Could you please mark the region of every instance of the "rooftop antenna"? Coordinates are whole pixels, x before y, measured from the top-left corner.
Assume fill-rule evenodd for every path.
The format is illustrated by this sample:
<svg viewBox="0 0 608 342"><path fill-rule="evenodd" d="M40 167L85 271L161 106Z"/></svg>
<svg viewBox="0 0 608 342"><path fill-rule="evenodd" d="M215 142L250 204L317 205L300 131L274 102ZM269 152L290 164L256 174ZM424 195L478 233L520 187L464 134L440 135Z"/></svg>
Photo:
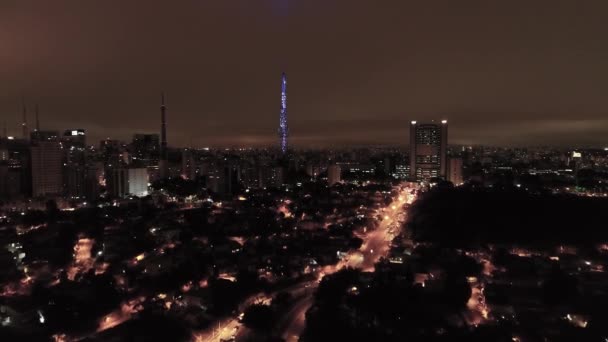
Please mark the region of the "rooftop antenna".
<svg viewBox="0 0 608 342"><path fill-rule="evenodd" d="M27 139L29 134L27 124L27 111L25 101L23 97L22 100L23 113L22 130L22 134L24 139Z"/></svg>
<svg viewBox="0 0 608 342"><path fill-rule="evenodd" d="M40 105L36 104L35 109L36 125L35 130L36 132L40 131L39 113L39 106Z"/></svg>

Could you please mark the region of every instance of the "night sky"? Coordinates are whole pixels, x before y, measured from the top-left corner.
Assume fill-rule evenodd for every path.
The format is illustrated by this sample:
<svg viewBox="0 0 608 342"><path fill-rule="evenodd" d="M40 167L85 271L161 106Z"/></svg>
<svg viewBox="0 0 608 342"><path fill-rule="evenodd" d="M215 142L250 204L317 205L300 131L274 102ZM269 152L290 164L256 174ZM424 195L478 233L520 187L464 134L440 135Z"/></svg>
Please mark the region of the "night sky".
<svg viewBox="0 0 608 342"><path fill-rule="evenodd" d="M325 0L0 0L0 115L8 122L9 134L18 135L22 95L30 107L30 124L33 128L33 104L40 103L42 129L86 128L92 144L106 136L128 140L133 132L158 132L160 91L167 92L170 146L259 146L277 143L281 71L287 72L289 80L289 120L292 144L300 147L337 145L394 144L407 145L409 120L450 119L450 142L511 145L538 144L608 146L608 3L604 0L515 0L505 1L473 0L417 1Z"/></svg>

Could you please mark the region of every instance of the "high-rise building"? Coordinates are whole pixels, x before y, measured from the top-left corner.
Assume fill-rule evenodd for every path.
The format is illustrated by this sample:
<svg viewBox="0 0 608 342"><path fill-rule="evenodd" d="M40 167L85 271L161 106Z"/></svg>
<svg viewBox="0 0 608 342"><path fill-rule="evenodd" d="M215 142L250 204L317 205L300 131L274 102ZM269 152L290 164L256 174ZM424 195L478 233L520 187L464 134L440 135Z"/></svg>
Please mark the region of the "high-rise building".
<svg viewBox="0 0 608 342"><path fill-rule="evenodd" d="M107 170L106 172L107 188L111 195L118 197L126 197L130 195L141 197L148 195L148 174L146 168L129 168L120 167Z"/></svg>
<svg viewBox="0 0 608 342"><path fill-rule="evenodd" d="M158 165L159 161L160 145L160 139L158 134L134 134L133 139L131 147L132 147L133 159L139 163L144 166L154 166Z"/></svg>
<svg viewBox="0 0 608 342"><path fill-rule="evenodd" d="M449 159L448 176L448 180L455 185L459 185L463 183L463 159L458 157L450 157Z"/></svg>
<svg viewBox="0 0 608 342"><path fill-rule="evenodd" d="M4 199L9 197L8 188L9 168L8 164L6 160L0 160L0 198Z"/></svg>
<svg viewBox="0 0 608 342"><path fill-rule="evenodd" d="M333 186L335 184L340 183L341 179L341 170L340 166L336 165L330 165L327 172L328 176L328 182L329 186Z"/></svg>
<svg viewBox="0 0 608 342"><path fill-rule="evenodd" d="M281 95L281 106L279 128L279 143L281 151L284 155L287 151L288 147L288 125L287 102L287 78L285 73L282 74Z"/></svg>
<svg viewBox="0 0 608 342"><path fill-rule="evenodd" d="M405 180L405 179L409 178L410 172L410 166L406 164L402 163L398 163L400 164L396 164L394 174L393 172L393 177L397 179L401 179Z"/></svg>
<svg viewBox="0 0 608 342"><path fill-rule="evenodd" d="M84 129L69 129L64 131L61 141L64 153L63 158L63 175L64 191L66 195L72 198L80 198L84 197L85 193L86 157L86 134Z"/></svg>
<svg viewBox="0 0 608 342"><path fill-rule="evenodd" d="M280 166L262 166L259 170L259 181L260 187L281 187L284 183L284 168Z"/></svg>
<svg viewBox="0 0 608 342"><path fill-rule="evenodd" d="M284 178L285 170L283 167L279 166L273 166L268 169L268 172L266 176L267 177L264 183L264 186L277 187L281 187L284 183Z"/></svg>
<svg viewBox="0 0 608 342"><path fill-rule="evenodd" d="M254 161L243 161L240 168L241 170L241 182L245 188L259 188L259 169Z"/></svg>
<svg viewBox="0 0 608 342"><path fill-rule="evenodd" d="M85 185L86 169L84 166L76 165L66 165L64 168L64 174L65 192L69 197L74 198L79 198L85 196Z"/></svg>
<svg viewBox="0 0 608 342"><path fill-rule="evenodd" d="M87 167L84 182L84 195L86 199L91 200L96 199L99 195L100 183L104 178L103 164L98 163L96 164L95 163Z"/></svg>
<svg viewBox="0 0 608 342"><path fill-rule="evenodd" d="M159 168L160 178L165 180L168 176L169 178L168 161L167 141L166 130L166 112L165 97L163 92L161 95L161 138L160 151Z"/></svg>
<svg viewBox="0 0 608 342"><path fill-rule="evenodd" d="M306 166L305 171L308 176L312 179L316 179L322 172L323 171L321 166L316 164L310 163L309 162Z"/></svg>
<svg viewBox="0 0 608 342"><path fill-rule="evenodd" d="M129 160L129 156L126 144L118 140L113 140L109 138L100 142L100 150L101 156L103 161L107 167L115 167L127 165Z"/></svg>
<svg viewBox="0 0 608 342"><path fill-rule="evenodd" d="M196 179L197 175L196 170L197 172L197 167L193 149L184 149L182 152L182 176L184 179L188 179L192 180Z"/></svg>
<svg viewBox="0 0 608 342"><path fill-rule="evenodd" d="M427 180L438 177L446 179L447 173L447 148L448 124L446 119L439 123L419 123L413 120L410 125L410 178L417 180Z"/></svg>
<svg viewBox="0 0 608 342"><path fill-rule="evenodd" d="M117 167L113 168L110 168L105 171L106 183L108 193L113 196L121 198L125 197L129 194L128 175L128 169L121 167Z"/></svg>
<svg viewBox="0 0 608 342"><path fill-rule="evenodd" d="M0 161L8 161L9 159L9 153L8 148L5 147L0 145Z"/></svg>
<svg viewBox="0 0 608 342"><path fill-rule="evenodd" d="M62 139L62 144L64 148L65 154L65 165L73 166L75 165L84 169L86 161L86 135L84 129L69 129L64 132Z"/></svg>
<svg viewBox="0 0 608 342"><path fill-rule="evenodd" d="M62 141L68 145L73 146L84 149L86 146L86 134L84 129L69 129L64 131Z"/></svg>
<svg viewBox="0 0 608 342"><path fill-rule="evenodd" d="M31 163L32 185L32 195L35 197L61 194L63 190L62 163L63 159L63 151L60 143L51 141L40 141L31 146Z"/></svg>
<svg viewBox="0 0 608 342"><path fill-rule="evenodd" d="M220 179L221 185L220 189L222 193L227 194L232 194L236 193L240 183L241 177L240 168L238 164L233 161L230 161L224 165L222 171Z"/></svg>
<svg viewBox="0 0 608 342"><path fill-rule="evenodd" d="M10 189L10 193L16 195L12 197L15 197L19 195L26 196L31 196L32 192L31 159L31 145L29 141L24 139L17 139L10 137L6 139L0 139L0 149L4 151L3 156L8 158L6 161L9 168L9 176L11 179L8 184Z"/></svg>
<svg viewBox="0 0 608 342"><path fill-rule="evenodd" d="M48 130L44 131L40 130L36 130L30 134L30 139L33 143L41 141L52 141L56 142L60 141L59 132L57 131L50 131Z"/></svg>
<svg viewBox="0 0 608 342"><path fill-rule="evenodd" d="M30 132L30 136L29 137L32 142L43 141L59 141L59 131L41 131L40 126L39 110L39 106L36 104L35 111L35 127L34 131ZM25 113L25 107L24 110ZM25 124L25 118L24 121Z"/></svg>
<svg viewBox="0 0 608 342"><path fill-rule="evenodd" d="M22 187L22 174L19 169L12 169L6 161L0 161L0 198L3 199L15 198L23 194Z"/></svg>

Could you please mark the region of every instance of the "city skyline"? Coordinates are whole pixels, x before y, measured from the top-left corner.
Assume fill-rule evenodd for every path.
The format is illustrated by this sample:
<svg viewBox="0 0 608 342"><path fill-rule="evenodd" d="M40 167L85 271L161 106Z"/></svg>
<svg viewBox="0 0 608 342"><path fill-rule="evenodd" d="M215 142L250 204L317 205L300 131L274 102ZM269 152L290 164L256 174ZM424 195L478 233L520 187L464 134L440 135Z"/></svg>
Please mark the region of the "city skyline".
<svg viewBox="0 0 608 342"><path fill-rule="evenodd" d="M608 265L608 115L608 47L605 43L607 1L593 0L486 1L252 0L214 1L0 0L0 121L3 125L0 146L0 341L282 342L389 341L607 341Z"/></svg>
<svg viewBox="0 0 608 342"><path fill-rule="evenodd" d="M321 149L335 147L339 148L380 146L389 147L409 147L410 137L411 132L409 127L401 128L403 124L408 125L412 122L411 118L417 118L422 116L414 116L406 120L401 118L393 120L392 129L398 131L394 140L381 141L357 140L347 140L339 142L318 142L308 143L300 136L293 137L288 133L287 138L289 148L302 149ZM167 144L167 148L276 148L281 150L282 138L280 134L278 144L275 136L270 135L258 140L254 140L237 135L230 135L224 136L226 142L214 142L206 140L202 137L192 137L187 139L178 132L174 132L178 135L174 139L177 143ZM489 146L511 148L525 148L548 147L577 149L582 148L589 148L608 149L608 138L605 144L592 142L586 139L550 142L538 139L525 143L475 141L466 139L455 138L450 138L450 146ZM115 140L128 143L137 135L163 135L161 123L161 129L132 129L124 126L119 134L113 133L101 135L97 132L81 127L90 127L90 125L84 124L77 127L86 131L88 146L97 146L105 140ZM60 132L65 131L67 127L72 127L76 125L59 126L53 123L44 125L43 129L39 129L38 104L35 105L36 117L34 122L20 120L16 128L12 129L5 120L2 127L3 137L14 139L22 139L26 131L29 139L29 128L33 123L36 127L33 132L40 130L51 132ZM389 121L374 122L366 119L364 123L370 128L377 129L378 125L385 124L390 125ZM438 116L423 120L428 123L441 122L435 118L447 116ZM345 120L338 123L336 124L349 125ZM328 138L333 133L328 132ZM272 131L273 127L267 127Z"/></svg>
<svg viewBox="0 0 608 342"><path fill-rule="evenodd" d="M83 127L94 141L108 136L126 140L132 132L157 132L157 94L163 90L171 94L172 124L168 132L179 132L171 142L177 146L268 146L276 144L276 77L283 70L290 74L290 144L297 147L363 144L405 144L409 121L445 117L451 121L451 140L457 144L606 146L608 108L601 89L606 89L608 70L603 62L607 47L600 44L605 3L592 1L575 9L571 3L540 1L522 6L515 4L484 4L476 0L467 5L395 4L376 6L360 1L309 2L305 3L271 1L254 6L243 1L227 4L166 4L161 1L147 2L146 7L109 1L67 5L31 1L6 5L0 15L4 25L0 33L8 53L0 57L3 79L0 109L10 135L21 136L21 98L25 96L30 114L39 103L41 125L46 128ZM162 16L168 25L156 25Z"/></svg>

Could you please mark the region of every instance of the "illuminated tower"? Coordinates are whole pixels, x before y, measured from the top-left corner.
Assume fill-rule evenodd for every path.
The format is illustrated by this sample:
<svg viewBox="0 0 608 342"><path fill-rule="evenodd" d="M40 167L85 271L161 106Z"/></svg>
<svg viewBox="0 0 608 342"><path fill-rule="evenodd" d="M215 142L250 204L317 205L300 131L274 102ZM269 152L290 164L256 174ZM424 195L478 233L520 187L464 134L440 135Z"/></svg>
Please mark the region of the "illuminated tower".
<svg viewBox="0 0 608 342"><path fill-rule="evenodd" d="M27 111L25 103L25 101L22 101L23 111L22 131L22 134L24 139L28 139L29 137L29 132L27 124Z"/></svg>
<svg viewBox="0 0 608 342"><path fill-rule="evenodd" d="M279 128L278 133L279 131L279 137L280 147L283 154L287 153L288 145L288 133L287 110L287 78L285 73L282 74L281 97L281 104L280 119Z"/></svg>
<svg viewBox="0 0 608 342"><path fill-rule="evenodd" d="M165 98L164 91L161 95L161 142L160 151L159 166L160 178L164 179L168 177L168 157L167 148L166 125L166 113Z"/></svg>

